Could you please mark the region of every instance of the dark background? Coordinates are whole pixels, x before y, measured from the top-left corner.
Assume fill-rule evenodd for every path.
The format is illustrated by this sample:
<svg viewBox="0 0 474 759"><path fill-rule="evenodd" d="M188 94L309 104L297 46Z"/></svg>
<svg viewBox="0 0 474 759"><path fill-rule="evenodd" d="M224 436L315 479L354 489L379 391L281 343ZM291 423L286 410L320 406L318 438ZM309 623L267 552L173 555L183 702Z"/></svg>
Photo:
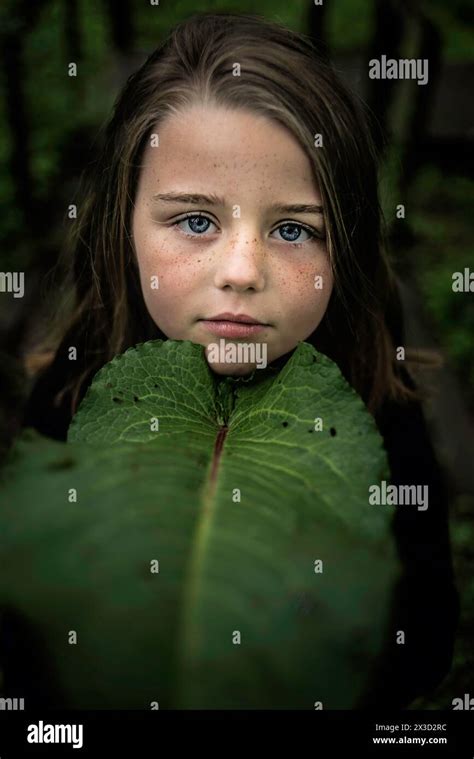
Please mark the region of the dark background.
<svg viewBox="0 0 474 759"><path fill-rule="evenodd" d="M100 147L100 129L122 84L178 21L198 11L224 11L257 13L276 20L325 44L340 74L370 105L382 149L381 195L389 236L389 250L400 280L409 346L437 349L444 360L441 368L418 371L417 380L430 394L424 410L450 493L451 531L456 576L461 597L462 614L452 671L431 699L417 699L412 708L451 708L452 699L474 691L474 578L471 573L474 544L473 414L474 410L474 294L452 292L452 273L474 266L473 246L474 184L472 173L474 146L474 102L472 94L474 67L474 6L470 0L397 0L324 0L324 6L314 6L312 0L211 0L198 2L161 0L158 7L144 1L40 0L34 2L5 0L0 9L0 167L0 271L25 271L25 296L17 299L10 293L0 293L0 325L1 449L4 453L19 427L22 402L31 387L31 377L23 370L22 357L34 344L45 303L45 278L56 262L68 231L67 207L74 199L81 171ZM429 82L424 87L407 80L369 80L368 61L383 54L395 58L429 58ZM68 63L77 63L78 76L68 77ZM396 205L405 205L405 219L396 219Z"/></svg>

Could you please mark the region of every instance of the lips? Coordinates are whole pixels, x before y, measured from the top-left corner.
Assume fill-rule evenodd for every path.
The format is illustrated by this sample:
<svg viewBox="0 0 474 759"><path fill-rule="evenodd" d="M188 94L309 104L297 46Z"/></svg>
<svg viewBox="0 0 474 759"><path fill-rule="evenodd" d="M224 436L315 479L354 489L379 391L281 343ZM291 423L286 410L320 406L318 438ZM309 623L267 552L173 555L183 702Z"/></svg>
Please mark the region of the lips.
<svg viewBox="0 0 474 759"><path fill-rule="evenodd" d="M264 325L264 323L246 314L233 314L229 312L225 312L212 317L210 317L204 321L229 322L251 324Z"/></svg>
<svg viewBox="0 0 474 759"><path fill-rule="evenodd" d="M208 319L201 320L208 331L214 335L225 338L246 338L268 329L269 325L265 324L259 322L249 315L224 313Z"/></svg>

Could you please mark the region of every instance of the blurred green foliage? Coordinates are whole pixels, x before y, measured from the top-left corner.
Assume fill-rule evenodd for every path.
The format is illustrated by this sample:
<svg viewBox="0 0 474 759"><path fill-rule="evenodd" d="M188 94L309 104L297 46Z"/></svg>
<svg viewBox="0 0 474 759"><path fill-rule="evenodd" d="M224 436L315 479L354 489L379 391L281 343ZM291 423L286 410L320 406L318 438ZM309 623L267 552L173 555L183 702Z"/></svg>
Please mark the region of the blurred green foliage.
<svg viewBox="0 0 474 759"><path fill-rule="evenodd" d="M472 249L472 210L474 206L474 182L464 177L446 176L436 167L427 167L419 172L410 191L410 203L411 225L416 237L416 243L410 251L417 283L423 297L423 301L437 333L458 375L463 379L471 401L474 406L474 356L473 345L474 323L474 303L472 294L468 292L453 292L452 287L452 274L457 271L463 272L465 267L474 272Z"/></svg>
<svg viewBox="0 0 474 759"><path fill-rule="evenodd" d="M82 54L78 62L78 77L69 77L67 68L71 58L65 31L72 5L61 0L43 2L37 19L28 31L17 36L21 48L23 98L29 127L24 148L30 158L33 197L65 212L72 189L60 183L64 168L69 170L68 180L76 180L83 167L80 158L75 166L65 166L65 144L77 155L96 139L99 129L109 114L123 79L106 3L80 0L76 33ZM452 292L452 273L472 266L473 181L429 165L421 169L402 200L398 191L403 150L401 144L392 144L381 175L382 205L390 224L397 204L405 203L412 239L406 250L394 250L397 256L410 258L410 267L428 315L452 365L468 390L470 400L474 404L474 357L472 349L474 314L472 294ZM132 69L161 42L172 26L195 12L218 11L261 14L306 34L310 0L200 0L176 0L170 3L131 2L133 29L131 33L134 58L128 61ZM434 697L418 702L424 708L449 707L452 696L468 692L473 662L471 641L474 631L474 582L470 568L474 543L473 502L468 496L459 496L453 503L453 554L464 608L453 671ZM4 205L0 221L0 241L3 270L25 269L41 256L41 250L28 235L31 218L26 221L15 200L15 184L9 166L15 139L8 121L7 97L8 83L5 65L0 71L0 166L0 196ZM325 0L327 19L327 44L332 55L342 57L366 51L374 35L374 4L368 0ZM420 0L415 4L434 22L442 37L444 62L450 64L474 62L474 14L471 0ZM0 7L0 39L5 39L21 26L20 5L13 0L5 0ZM51 223L48 241L53 252L63 232Z"/></svg>

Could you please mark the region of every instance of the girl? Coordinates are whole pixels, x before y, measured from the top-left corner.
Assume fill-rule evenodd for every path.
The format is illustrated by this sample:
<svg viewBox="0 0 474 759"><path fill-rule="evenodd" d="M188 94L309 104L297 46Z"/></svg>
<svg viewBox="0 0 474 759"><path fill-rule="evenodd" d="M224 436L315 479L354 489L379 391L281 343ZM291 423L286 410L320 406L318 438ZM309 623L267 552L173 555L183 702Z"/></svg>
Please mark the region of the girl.
<svg viewBox="0 0 474 759"><path fill-rule="evenodd" d="M283 364L302 339L335 361L375 417L387 449L393 484L429 485L430 506L427 512L398 510L393 527L407 574L399 589L399 629L405 630L407 646L393 646L392 657L366 702L401 706L434 688L450 669L458 602L453 583L447 524L447 503L442 480L427 433L415 383L396 356L396 346L403 346L403 326L395 278L381 241L381 217L377 191L377 159L364 109L340 82L328 62L305 37L257 16L203 13L180 24L123 87L106 130L102 153L88 171L74 231L66 292L71 292L47 337L52 361L39 374L25 411L24 426L33 426L44 434L64 440L70 420L97 370L135 343L157 338L191 340L208 348L217 336L265 342L269 363ZM253 365L214 363L215 372L245 374ZM238 319L261 323L256 329L236 325ZM77 360L70 360L72 347L77 349Z"/></svg>

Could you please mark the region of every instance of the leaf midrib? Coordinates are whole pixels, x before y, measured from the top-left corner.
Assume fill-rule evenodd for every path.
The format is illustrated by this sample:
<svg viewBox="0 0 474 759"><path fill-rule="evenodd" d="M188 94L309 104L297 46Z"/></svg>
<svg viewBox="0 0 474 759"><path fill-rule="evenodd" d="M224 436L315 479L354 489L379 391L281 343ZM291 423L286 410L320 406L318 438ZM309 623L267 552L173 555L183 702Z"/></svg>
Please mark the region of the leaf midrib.
<svg viewBox="0 0 474 759"><path fill-rule="evenodd" d="M181 634L178 638L176 653L177 672L173 708L179 708L181 692L181 677L185 675L187 663L194 660L200 644L198 632L192 622L192 617L196 604L200 586L202 581L202 566L206 556L206 547L214 515L214 498L225 441L230 428L225 423L218 430L209 467L209 474L205 481L200 502L200 512L193 550L186 574L188 579L183 596L183 615L181 621Z"/></svg>

